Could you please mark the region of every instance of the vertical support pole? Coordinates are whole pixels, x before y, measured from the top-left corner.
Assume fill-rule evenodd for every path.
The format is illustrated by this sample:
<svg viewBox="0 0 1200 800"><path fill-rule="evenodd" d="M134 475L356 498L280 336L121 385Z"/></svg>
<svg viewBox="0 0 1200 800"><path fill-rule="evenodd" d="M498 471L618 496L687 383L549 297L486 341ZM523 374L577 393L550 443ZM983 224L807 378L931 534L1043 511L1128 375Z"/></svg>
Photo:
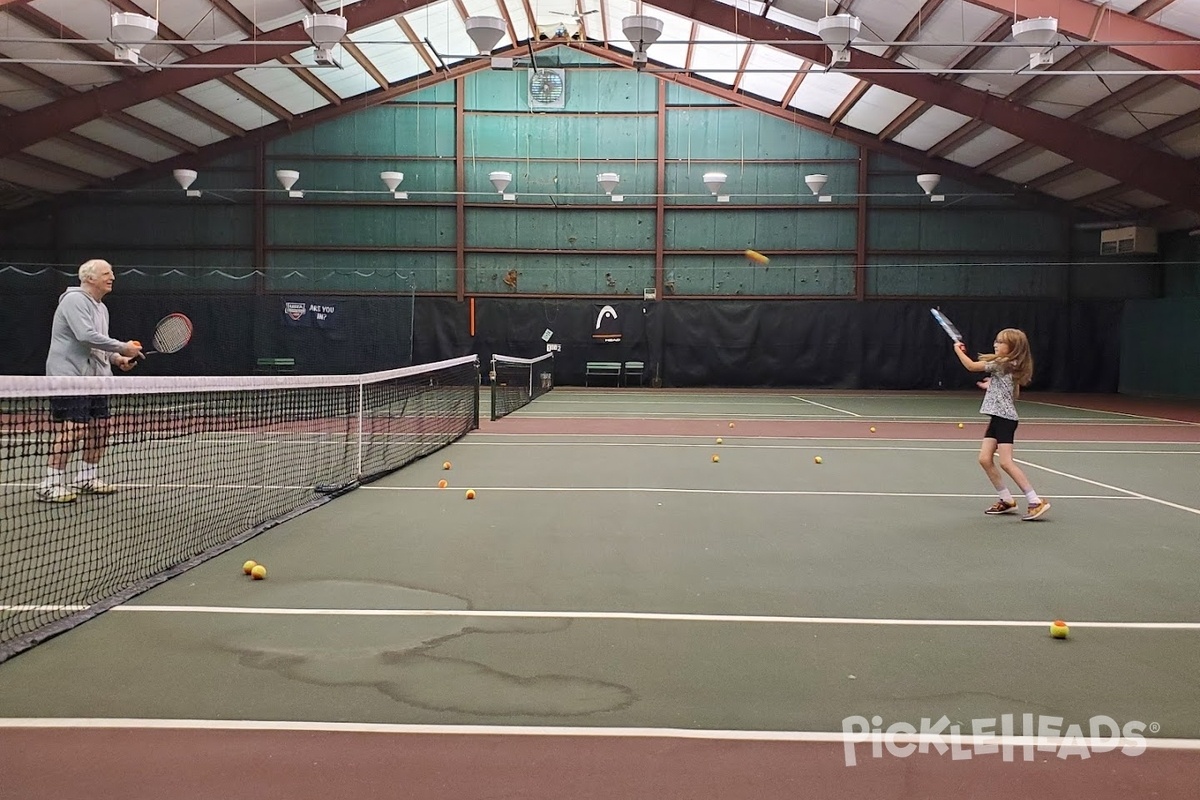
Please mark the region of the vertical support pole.
<svg viewBox="0 0 1200 800"><path fill-rule="evenodd" d="M456 135L455 148L456 221L455 239L456 247L455 265L456 283L456 298L461 303L465 297L466 272L465 261L465 153L465 77L460 77L455 82L456 99L455 104L455 131Z"/></svg>
<svg viewBox="0 0 1200 800"><path fill-rule="evenodd" d="M861 302L866 298L867 260L867 232L868 210L867 197L869 182L869 151L864 147L860 147L860 154L858 166L856 232L855 281L855 296L857 301Z"/></svg>
<svg viewBox="0 0 1200 800"><path fill-rule="evenodd" d="M266 144L261 142L254 147L254 185L257 190L253 194L253 266L257 273L253 282L255 294L260 295L265 294L266 288L265 272L266 268L266 197L265 193L266 183Z"/></svg>
<svg viewBox="0 0 1200 800"><path fill-rule="evenodd" d="M357 464L356 479L361 480L363 476L364 450L364 426L365 406L364 401L365 389L364 384L360 382L358 386L358 418L357 422L358 432Z"/></svg>
<svg viewBox="0 0 1200 800"><path fill-rule="evenodd" d="M665 187L665 160L666 138L666 82L659 78L657 86L656 133L656 172L655 236L654 281L656 296L658 300L664 299L664 279L665 205L664 201Z"/></svg>

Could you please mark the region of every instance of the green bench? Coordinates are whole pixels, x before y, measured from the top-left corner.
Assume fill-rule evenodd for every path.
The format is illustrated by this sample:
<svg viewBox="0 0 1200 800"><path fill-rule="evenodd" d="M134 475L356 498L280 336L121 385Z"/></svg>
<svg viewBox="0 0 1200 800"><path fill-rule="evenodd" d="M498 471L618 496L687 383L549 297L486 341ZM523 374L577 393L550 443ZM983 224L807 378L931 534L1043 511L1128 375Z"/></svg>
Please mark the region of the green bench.
<svg viewBox="0 0 1200 800"><path fill-rule="evenodd" d="M622 362L586 362L585 377L585 386L590 385L589 380L594 377L608 377L613 378L618 384L622 374Z"/></svg>
<svg viewBox="0 0 1200 800"><path fill-rule="evenodd" d="M255 371L256 374L290 374L295 372L295 360L292 358L258 358L256 362Z"/></svg>

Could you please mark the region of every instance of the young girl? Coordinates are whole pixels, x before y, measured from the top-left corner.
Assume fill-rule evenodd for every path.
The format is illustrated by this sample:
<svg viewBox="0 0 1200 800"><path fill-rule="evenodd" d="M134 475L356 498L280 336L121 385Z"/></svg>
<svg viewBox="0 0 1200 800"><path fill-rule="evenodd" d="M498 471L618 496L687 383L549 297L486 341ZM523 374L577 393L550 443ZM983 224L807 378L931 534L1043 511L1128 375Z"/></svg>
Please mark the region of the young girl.
<svg viewBox="0 0 1200 800"><path fill-rule="evenodd" d="M1037 495L1027 477L1013 459L1013 446L1018 417L1014 402L1019 395L1020 387L1029 383L1033 373L1033 360L1026 335L1020 330L1010 328L1000 331L994 343L994 353L981 355L979 361L970 360L963 343L955 343L955 352L965 367L972 372L987 372L990 376L977 384L986 391L979 413L991 416L980 451L979 462L999 495L999 500L984 512L990 515L1006 514L1016 510L1017 504L1006 486L1000 468L1009 475L1025 494L1028 504L1023 520L1030 521L1038 519L1050 509L1050 503ZM1000 456L999 470L993 462L997 450Z"/></svg>

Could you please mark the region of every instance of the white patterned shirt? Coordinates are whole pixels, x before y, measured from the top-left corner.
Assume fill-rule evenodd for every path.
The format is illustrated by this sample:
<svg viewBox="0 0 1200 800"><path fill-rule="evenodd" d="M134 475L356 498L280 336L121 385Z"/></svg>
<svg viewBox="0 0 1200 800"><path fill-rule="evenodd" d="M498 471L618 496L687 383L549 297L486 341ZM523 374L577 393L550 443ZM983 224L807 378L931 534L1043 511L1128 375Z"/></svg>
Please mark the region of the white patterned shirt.
<svg viewBox="0 0 1200 800"><path fill-rule="evenodd" d="M1014 401L1014 384L1012 374L1004 369L1002 363L995 361L985 362L986 370L990 375L989 383L979 413L1015 420L1019 420Z"/></svg>

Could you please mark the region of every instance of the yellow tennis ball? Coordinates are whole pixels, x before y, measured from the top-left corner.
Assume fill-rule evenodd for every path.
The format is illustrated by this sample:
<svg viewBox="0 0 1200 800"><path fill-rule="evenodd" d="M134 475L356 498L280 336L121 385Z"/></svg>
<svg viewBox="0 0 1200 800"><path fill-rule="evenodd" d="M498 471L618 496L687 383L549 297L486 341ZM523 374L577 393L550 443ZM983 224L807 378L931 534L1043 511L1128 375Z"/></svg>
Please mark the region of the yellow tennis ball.
<svg viewBox="0 0 1200 800"><path fill-rule="evenodd" d="M876 432L876 428L872 426L870 429L871 434Z"/></svg>
<svg viewBox="0 0 1200 800"><path fill-rule="evenodd" d="M242 568L245 575L250 575L253 569L257 566L257 561L249 560L244 563Z"/></svg>
<svg viewBox="0 0 1200 800"><path fill-rule="evenodd" d="M723 439L720 437L719 436L716 440L716 443L719 445L723 443Z"/></svg>
<svg viewBox="0 0 1200 800"><path fill-rule="evenodd" d="M814 458L814 463L818 464L822 464L822 459L819 455Z"/></svg>
<svg viewBox="0 0 1200 800"><path fill-rule="evenodd" d="M1065 621L1061 620L1055 620L1050 626L1050 634L1053 638L1060 639L1064 639L1068 637L1069 633L1069 627Z"/></svg>
<svg viewBox="0 0 1200 800"><path fill-rule="evenodd" d="M450 470L452 465L451 466L451 462L447 461L443 463L443 469L446 470Z"/></svg>
<svg viewBox="0 0 1200 800"><path fill-rule="evenodd" d="M714 463L719 462L719 455L714 454L712 457L712 460Z"/></svg>
<svg viewBox="0 0 1200 800"><path fill-rule="evenodd" d="M260 564L253 567L250 574L256 580L261 580L266 578L267 572L266 567Z"/></svg>
<svg viewBox="0 0 1200 800"><path fill-rule="evenodd" d="M733 428L735 427L735 423L734 422L730 422L728 425L729 428Z"/></svg>
<svg viewBox="0 0 1200 800"><path fill-rule="evenodd" d="M957 426L959 429L963 429L964 428L964 424L960 422Z"/></svg>
<svg viewBox="0 0 1200 800"><path fill-rule="evenodd" d="M468 489L465 494L466 499L471 500L475 498L476 494L473 489Z"/></svg>
<svg viewBox="0 0 1200 800"><path fill-rule="evenodd" d="M447 481L443 479L438 482L438 487L442 489L447 488L448 484L448 482Z"/></svg>
<svg viewBox="0 0 1200 800"><path fill-rule="evenodd" d="M759 252L748 249L743 252L746 258L761 264L765 264L769 263L769 258Z"/></svg>

